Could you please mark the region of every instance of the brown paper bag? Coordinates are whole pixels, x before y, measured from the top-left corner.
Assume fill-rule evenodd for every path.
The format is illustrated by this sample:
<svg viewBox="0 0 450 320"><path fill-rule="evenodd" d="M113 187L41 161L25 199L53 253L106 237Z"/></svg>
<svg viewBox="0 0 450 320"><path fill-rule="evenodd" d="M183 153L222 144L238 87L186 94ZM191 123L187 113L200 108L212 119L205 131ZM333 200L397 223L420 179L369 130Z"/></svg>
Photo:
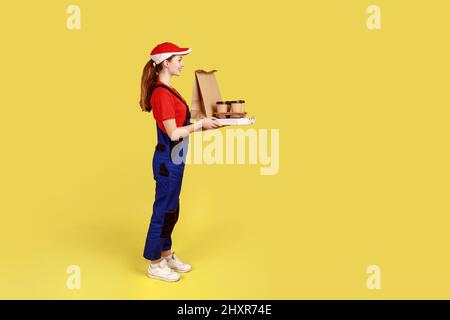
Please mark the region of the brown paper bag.
<svg viewBox="0 0 450 320"><path fill-rule="evenodd" d="M217 70L208 71L200 70L196 70L192 96L191 111L192 117L198 119L200 118L213 116L213 113L217 111L215 110L217 101L221 100L221 96L217 82L214 74Z"/></svg>

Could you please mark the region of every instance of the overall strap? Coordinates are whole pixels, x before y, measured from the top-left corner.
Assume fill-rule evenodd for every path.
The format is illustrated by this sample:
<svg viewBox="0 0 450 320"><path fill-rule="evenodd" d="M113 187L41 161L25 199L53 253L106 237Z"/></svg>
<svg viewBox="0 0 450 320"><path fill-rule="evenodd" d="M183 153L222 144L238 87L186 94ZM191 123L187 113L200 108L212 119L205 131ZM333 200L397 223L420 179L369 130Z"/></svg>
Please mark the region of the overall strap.
<svg viewBox="0 0 450 320"><path fill-rule="evenodd" d="M151 93L150 94L150 98L153 91L153 90L159 87L164 88L170 92L184 104L187 108L189 111L189 108L185 101L177 94L170 88L168 86L160 84L158 84L153 88Z"/></svg>

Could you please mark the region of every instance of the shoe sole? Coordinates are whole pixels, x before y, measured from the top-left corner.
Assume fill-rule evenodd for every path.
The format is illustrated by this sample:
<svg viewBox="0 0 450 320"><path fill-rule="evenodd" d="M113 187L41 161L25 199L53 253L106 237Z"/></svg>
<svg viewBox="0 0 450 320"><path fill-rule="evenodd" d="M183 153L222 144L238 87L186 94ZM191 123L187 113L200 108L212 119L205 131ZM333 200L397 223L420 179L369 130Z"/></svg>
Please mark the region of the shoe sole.
<svg viewBox="0 0 450 320"><path fill-rule="evenodd" d="M170 279L157 276L147 273L147 276L151 278L163 281L170 282L174 282L179 281L181 277L180 277L177 279Z"/></svg>

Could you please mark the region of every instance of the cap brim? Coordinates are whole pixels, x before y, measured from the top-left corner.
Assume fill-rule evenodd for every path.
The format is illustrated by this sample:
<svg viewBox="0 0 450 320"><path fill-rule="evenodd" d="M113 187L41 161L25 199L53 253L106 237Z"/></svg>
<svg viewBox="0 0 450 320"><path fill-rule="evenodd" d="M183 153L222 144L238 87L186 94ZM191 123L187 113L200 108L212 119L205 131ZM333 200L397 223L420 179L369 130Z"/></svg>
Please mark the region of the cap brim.
<svg viewBox="0 0 450 320"><path fill-rule="evenodd" d="M156 64L158 64L172 56L177 55L187 55L191 50L191 48L181 48L181 50L176 52L173 52L163 53L151 55L152 60L155 61Z"/></svg>
<svg viewBox="0 0 450 320"><path fill-rule="evenodd" d="M179 55L186 55L191 52L191 48L181 48L181 51L180 51L174 54Z"/></svg>

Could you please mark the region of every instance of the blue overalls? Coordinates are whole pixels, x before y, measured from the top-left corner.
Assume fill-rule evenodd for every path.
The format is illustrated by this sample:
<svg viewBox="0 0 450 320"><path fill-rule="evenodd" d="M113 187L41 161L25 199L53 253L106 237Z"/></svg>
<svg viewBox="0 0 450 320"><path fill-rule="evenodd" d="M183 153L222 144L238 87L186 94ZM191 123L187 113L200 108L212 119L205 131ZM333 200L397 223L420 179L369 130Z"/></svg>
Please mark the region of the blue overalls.
<svg viewBox="0 0 450 320"><path fill-rule="evenodd" d="M153 176L156 182L155 197L152 215L144 249L144 258L151 260L158 260L161 256L161 251L170 250L172 243L171 234L179 216L179 197L181 189L188 143L188 137L181 138L177 141L171 141L170 137L156 125L158 143L155 149L152 166L153 168ZM189 125L191 115L188 106L182 98L169 87L159 84L153 88L162 87L168 90L178 98L186 107L186 117L183 126Z"/></svg>

